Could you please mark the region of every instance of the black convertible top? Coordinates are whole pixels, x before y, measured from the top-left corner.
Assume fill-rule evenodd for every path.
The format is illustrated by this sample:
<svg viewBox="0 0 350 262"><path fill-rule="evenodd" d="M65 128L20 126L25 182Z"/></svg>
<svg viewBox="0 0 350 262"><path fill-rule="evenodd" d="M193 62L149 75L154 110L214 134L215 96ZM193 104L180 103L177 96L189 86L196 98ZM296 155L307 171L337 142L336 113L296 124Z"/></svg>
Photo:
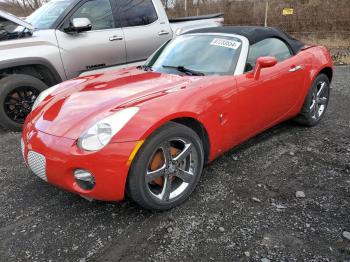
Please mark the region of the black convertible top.
<svg viewBox="0 0 350 262"><path fill-rule="evenodd" d="M193 30L186 32L186 34L195 33L214 33L233 34L240 35L246 37L249 41L250 45L252 45L263 40L267 38L277 38L285 42L290 48L294 54L298 53L304 46L304 43L303 43L280 30L276 28L271 27L251 26L223 26L225 27L220 27L206 28Z"/></svg>

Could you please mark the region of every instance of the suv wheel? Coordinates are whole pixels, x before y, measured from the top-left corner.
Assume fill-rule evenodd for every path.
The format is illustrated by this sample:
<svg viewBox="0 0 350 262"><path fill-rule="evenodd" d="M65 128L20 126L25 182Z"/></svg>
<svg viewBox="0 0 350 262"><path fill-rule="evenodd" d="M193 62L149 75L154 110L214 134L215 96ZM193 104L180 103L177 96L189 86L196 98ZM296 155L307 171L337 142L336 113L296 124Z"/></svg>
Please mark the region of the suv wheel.
<svg viewBox="0 0 350 262"><path fill-rule="evenodd" d="M34 77L28 75L14 74L6 77L0 80L0 125L7 129L14 131L20 131L24 123L25 119L30 112L33 104L36 99L41 92L48 88L48 86L40 80Z"/></svg>

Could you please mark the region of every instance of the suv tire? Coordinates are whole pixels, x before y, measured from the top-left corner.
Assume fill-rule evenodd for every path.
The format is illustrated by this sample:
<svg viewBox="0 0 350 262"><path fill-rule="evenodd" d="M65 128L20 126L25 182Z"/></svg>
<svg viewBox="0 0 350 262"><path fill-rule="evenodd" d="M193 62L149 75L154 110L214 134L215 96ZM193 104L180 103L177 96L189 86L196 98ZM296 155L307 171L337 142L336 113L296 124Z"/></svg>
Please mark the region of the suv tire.
<svg viewBox="0 0 350 262"><path fill-rule="evenodd" d="M7 129L14 131L20 131L24 122L26 116L30 113L32 105L39 94L43 91L49 87L46 84L40 80L32 76L20 74L15 74L4 77L0 81L0 125Z"/></svg>

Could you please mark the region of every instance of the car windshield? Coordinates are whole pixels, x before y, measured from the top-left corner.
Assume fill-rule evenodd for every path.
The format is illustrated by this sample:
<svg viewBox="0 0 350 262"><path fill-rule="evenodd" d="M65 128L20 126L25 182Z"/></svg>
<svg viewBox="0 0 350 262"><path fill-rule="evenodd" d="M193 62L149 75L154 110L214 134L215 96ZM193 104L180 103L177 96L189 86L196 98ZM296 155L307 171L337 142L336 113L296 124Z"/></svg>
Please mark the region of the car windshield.
<svg viewBox="0 0 350 262"><path fill-rule="evenodd" d="M48 29L52 27L52 26L59 17L61 15L62 15L67 8L73 1L74 0L55 0L47 3L38 9L29 16L27 17L26 21L33 25L34 29Z"/></svg>
<svg viewBox="0 0 350 262"><path fill-rule="evenodd" d="M238 38L229 36L217 35L184 35L178 37L164 45L149 58L144 67L160 73L199 75L231 75L234 73L241 49L242 41Z"/></svg>

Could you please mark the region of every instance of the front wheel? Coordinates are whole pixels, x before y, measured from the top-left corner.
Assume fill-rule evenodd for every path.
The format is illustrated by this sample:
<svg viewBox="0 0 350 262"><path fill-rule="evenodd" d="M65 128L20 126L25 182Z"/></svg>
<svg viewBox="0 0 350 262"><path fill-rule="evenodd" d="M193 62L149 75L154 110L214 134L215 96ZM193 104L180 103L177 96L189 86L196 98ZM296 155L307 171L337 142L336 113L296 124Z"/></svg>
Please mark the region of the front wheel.
<svg viewBox="0 0 350 262"><path fill-rule="evenodd" d="M127 185L127 190L130 197L141 206L147 209L156 210L167 210L179 205L187 199L196 187L203 169L204 159L203 147L199 136L191 129L183 125L171 122L163 126L148 138L138 153L132 164L129 174Z"/></svg>
<svg viewBox="0 0 350 262"><path fill-rule="evenodd" d="M20 131L28 114L30 113L34 102L38 96L41 92L48 88L48 86L40 80L32 76L19 74L15 74L2 78L0 81L0 125L7 129L14 131Z"/></svg>
<svg viewBox="0 0 350 262"><path fill-rule="evenodd" d="M320 122L324 115L327 109L329 101L330 93L330 82L328 77L324 74L320 74L314 81L307 95L302 109L300 115L294 120L297 122L304 125L309 126L315 126Z"/></svg>

